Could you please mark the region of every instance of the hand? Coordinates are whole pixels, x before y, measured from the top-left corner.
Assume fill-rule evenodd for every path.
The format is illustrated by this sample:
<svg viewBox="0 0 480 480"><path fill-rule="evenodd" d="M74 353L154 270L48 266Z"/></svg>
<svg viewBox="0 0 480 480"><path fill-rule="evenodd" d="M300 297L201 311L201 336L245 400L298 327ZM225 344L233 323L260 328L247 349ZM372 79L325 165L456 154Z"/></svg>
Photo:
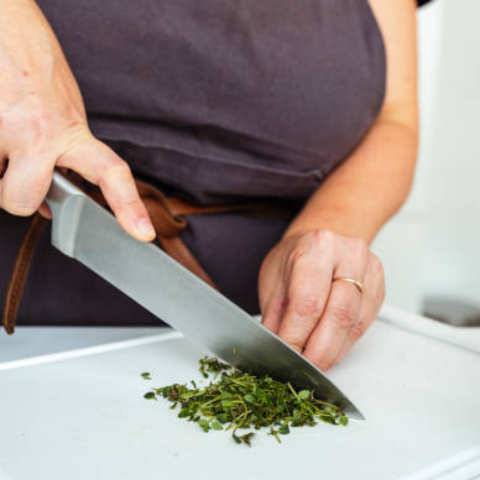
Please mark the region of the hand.
<svg viewBox="0 0 480 480"><path fill-rule="evenodd" d="M259 281L259 296L264 325L297 350L323 371L327 370L339 362L373 322L383 302L385 295L383 268L378 258L371 253L363 240L320 230L285 238L267 255L262 266ZM344 281L331 281L340 277L348 277L361 281L365 288L363 295L355 285Z"/></svg>
<svg viewBox="0 0 480 480"><path fill-rule="evenodd" d="M128 165L107 146L93 137L88 127L86 115L80 91L59 45L47 22L33 1L0 0L0 207L15 215L29 216L39 209L44 215L48 215L48 208L43 203L50 185L55 167L64 167L73 170L100 187L109 205L124 229L138 240L151 241L156 236L145 208L140 198Z"/></svg>

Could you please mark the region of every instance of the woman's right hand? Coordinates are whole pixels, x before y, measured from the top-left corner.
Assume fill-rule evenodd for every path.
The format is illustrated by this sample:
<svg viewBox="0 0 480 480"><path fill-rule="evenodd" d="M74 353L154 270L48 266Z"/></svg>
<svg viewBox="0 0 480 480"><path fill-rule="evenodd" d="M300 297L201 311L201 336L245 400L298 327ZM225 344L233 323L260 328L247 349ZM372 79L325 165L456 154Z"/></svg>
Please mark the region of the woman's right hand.
<svg viewBox="0 0 480 480"><path fill-rule="evenodd" d="M122 227L138 240L151 241L156 236L147 212L140 198L128 165L106 145L94 137L89 129L81 93L56 38L47 21L33 0L0 0L0 207L14 215L28 216L39 210L44 214L48 214L48 209L44 203L55 167L62 167L74 170L89 181L99 186Z"/></svg>

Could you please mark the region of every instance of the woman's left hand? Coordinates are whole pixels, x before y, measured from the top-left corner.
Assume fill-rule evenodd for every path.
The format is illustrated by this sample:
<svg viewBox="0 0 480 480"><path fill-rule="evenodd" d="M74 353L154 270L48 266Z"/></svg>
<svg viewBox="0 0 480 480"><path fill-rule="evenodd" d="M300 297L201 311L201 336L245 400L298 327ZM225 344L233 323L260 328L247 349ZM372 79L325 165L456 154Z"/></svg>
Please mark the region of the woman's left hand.
<svg viewBox="0 0 480 480"><path fill-rule="evenodd" d="M259 296L264 325L297 350L324 371L337 364L374 321L384 300L385 292L383 269L381 262L369 249L363 240L323 230L317 230L294 236L287 236L278 243L267 256L262 266L259 281ZM365 288L363 294L354 283L333 280L342 277L351 278L361 282Z"/></svg>

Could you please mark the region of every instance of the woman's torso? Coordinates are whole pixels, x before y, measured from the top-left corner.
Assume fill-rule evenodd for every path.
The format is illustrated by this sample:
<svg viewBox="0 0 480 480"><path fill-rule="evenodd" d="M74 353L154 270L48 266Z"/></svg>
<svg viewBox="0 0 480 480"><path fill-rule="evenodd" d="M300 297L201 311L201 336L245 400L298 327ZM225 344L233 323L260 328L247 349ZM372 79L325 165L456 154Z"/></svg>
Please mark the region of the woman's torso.
<svg viewBox="0 0 480 480"><path fill-rule="evenodd" d="M318 187L323 179L359 144L381 108L385 87L385 52L380 32L366 0L264 0L260 2L241 0L234 2L214 0L37 0L58 36L84 97L92 132L112 146L133 168L134 172L169 191L200 203L237 201L244 198L267 198L303 201ZM53 250L44 235L34 260L19 316L22 323L154 324L157 320L86 269ZM288 220L254 218L238 214L192 217L183 238L224 294L251 312L259 311L255 280L263 258L288 225ZM14 255L29 221L0 212L0 296L4 294Z"/></svg>

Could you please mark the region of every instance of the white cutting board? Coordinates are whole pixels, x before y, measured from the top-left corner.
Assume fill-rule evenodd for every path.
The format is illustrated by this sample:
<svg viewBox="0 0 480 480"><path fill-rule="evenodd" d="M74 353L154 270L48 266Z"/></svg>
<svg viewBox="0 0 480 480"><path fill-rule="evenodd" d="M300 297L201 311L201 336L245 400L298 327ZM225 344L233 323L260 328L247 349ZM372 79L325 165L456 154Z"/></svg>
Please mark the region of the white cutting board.
<svg viewBox="0 0 480 480"><path fill-rule="evenodd" d="M175 333L99 347L32 361L0 364L0 480L75 480L80 479L125 480L176 479L215 480L274 480L307 479L338 480L471 480L480 474L480 354L397 328L393 325L377 322L344 362L331 371L330 377L352 398L367 417L366 422L352 422L345 428L322 424L315 427L294 429L279 445L272 437L262 433L257 435L251 448L235 444L225 432L205 433L196 425L177 418L167 402L146 401L142 397L149 387L198 379L198 361L206 351ZM154 380L148 383L139 376L142 371L150 371Z"/></svg>

